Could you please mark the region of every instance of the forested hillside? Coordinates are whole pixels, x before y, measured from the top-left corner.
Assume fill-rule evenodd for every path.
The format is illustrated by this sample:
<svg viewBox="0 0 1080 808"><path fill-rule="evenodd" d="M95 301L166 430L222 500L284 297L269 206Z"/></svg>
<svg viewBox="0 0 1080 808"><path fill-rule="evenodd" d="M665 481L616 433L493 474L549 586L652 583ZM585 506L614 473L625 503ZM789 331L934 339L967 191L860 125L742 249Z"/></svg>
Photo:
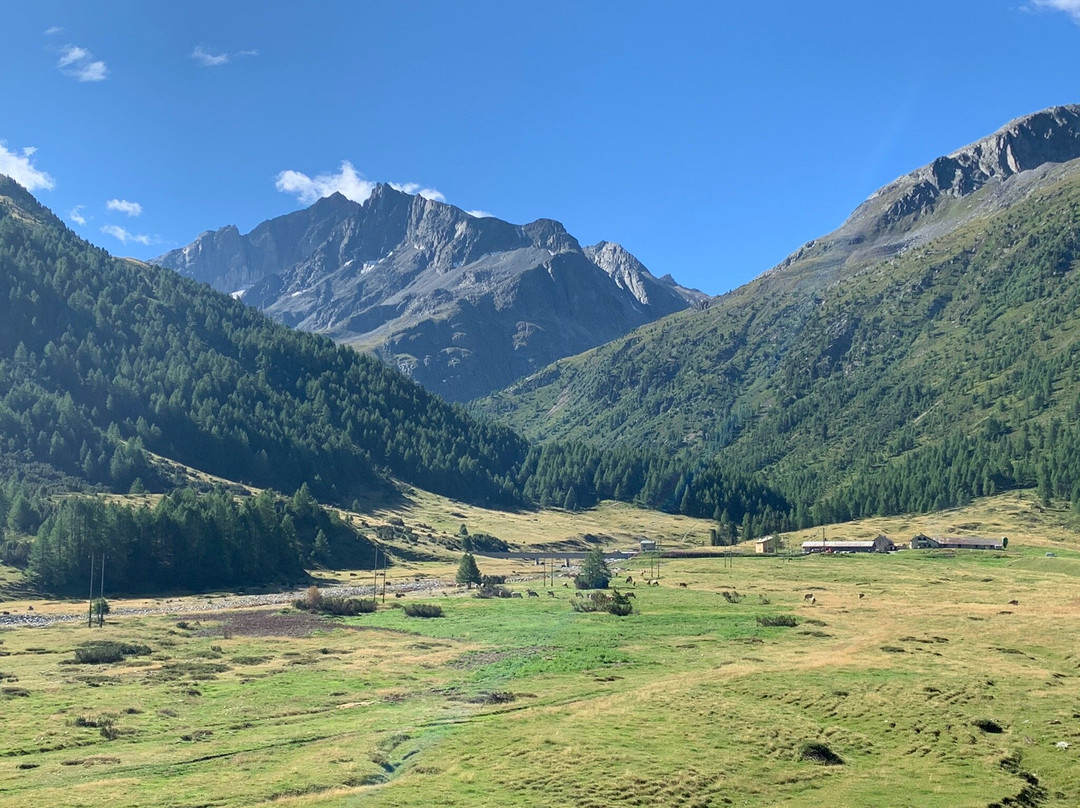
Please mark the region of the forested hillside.
<svg viewBox="0 0 1080 808"><path fill-rule="evenodd" d="M436 492L482 501L513 503L518 499L509 473L528 448L512 431L477 422L376 361L324 339L287 329L227 297L167 270L116 259L77 238L12 181L0 180L0 429L5 454L24 451L62 471L122 491L138 477L149 486L156 481L142 448L226 478L291 492L306 481L319 499L345 499L358 489L377 484L376 466Z"/></svg>
<svg viewBox="0 0 1080 808"><path fill-rule="evenodd" d="M131 582L190 586L197 559L217 558L220 583L289 578L305 563L335 563L357 547L332 525L323 525L324 547L315 547L319 529L282 510L283 500L273 498L235 507L184 498L145 514L83 501L59 507L59 494L72 491L173 491L179 483L158 456L225 479L284 492L307 490L318 500L348 505L359 490L391 492L394 479L455 498L506 508L541 504L585 508L604 496L699 515L777 522L788 512L784 499L748 474L732 475L634 447L607 450L571 445L535 447L509 429L476 420L376 360L320 337L288 329L225 295L165 269L115 258L76 237L14 182L0 177L0 491L0 518L11 537L38 533L31 563L42 585L62 587L82 578L89 548L109 548L129 561ZM215 537L210 545L194 538L201 531Z"/></svg>
<svg viewBox="0 0 1080 808"><path fill-rule="evenodd" d="M565 360L484 402L483 408L533 438L660 446L746 473L763 470L794 505L799 525L869 514L937 509L1007 488L1039 486L1045 497L1080 498L1080 165L1074 159L991 182L967 196L946 196L916 213L886 198L881 219L855 218L836 236L805 248L774 271L716 301L709 310L676 314L581 356Z"/></svg>

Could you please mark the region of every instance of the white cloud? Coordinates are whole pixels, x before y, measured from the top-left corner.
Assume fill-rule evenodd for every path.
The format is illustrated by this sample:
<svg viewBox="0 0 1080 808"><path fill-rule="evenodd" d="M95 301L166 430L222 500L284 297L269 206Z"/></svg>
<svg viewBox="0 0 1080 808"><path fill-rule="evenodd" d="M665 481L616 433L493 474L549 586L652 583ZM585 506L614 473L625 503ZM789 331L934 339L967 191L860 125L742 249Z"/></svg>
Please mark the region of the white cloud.
<svg viewBox="0 0 1080 808"><path fill-rule="evenodd" d="M275 187L278 191L294 195L301 204L312 204L320 198L340 193L354 202L363 203L370 195L377 184L367 179L355 169L351 162L346 160L341 163L337 173L324 173L313 177L294 170L284 170L275 177ZM422 186L418 183L400 183L392 182L388 185L397 190L406 193L419 195L424 198L445 203L445 196L436 189Z"/></svg>
<svg viewBox="0 0 1080 808"><path fill-rule="evenodd" d="M302 204L311 204L320 198L329 196L337 192L358 203L365 201L371 194L376 184L368 180L358 173L349 161L343 161L337 174L322 174L312 177L294 170L286 170L277 175L274 188L284 193L293 194Z"/></svg>
<svg viewBox="0 0 1080 808"><path fill-rule="evenodd" d="M475 218L494 218L494 214L484 210L476 209L478 210L470 210L464 211L469 215Z"/></svg>
<svg viewBox="0 0 1080 808"><path fill-rule="evenodd" d="M92 58L92 54L87 49L72 45L67 45L62 49L60 58L56 66L61 69L82 61Z"/></svg>
<svg viewBox="0 0 1080 808"><path fill-rule="evenodd" d="M258 55L258 50L252 49L240 50L233 54L227 52L217 53L213 53L209 51L201 45L197 45L189 56L204 67L218 67L227 64L234 58L253 57Z"/></svg>
<svg viewBox="0 0 1080 808"><path fill-rule="evenodd" d="M117 239L124 244L132 242L148 246L158 242L158 238L143 234L135 234L128 231L125 228L114 225L106 225L100 228L102 233L113 237Z"/></svg>
<svg viewBox="0 0 1080 808"><path fill-rule="evenodd" d="M52 26L43 31L44 35L49 36L55 35L63 33L65 29L59 26Z"/></svg>
<svg viewBox="0 0 1080 808"><path fill-rule="evenodd" d="M214 54L204 49L202 45L197 45L189 56L204 67L214 67L223 65L229 62L230 58L229 53Z"/></svg>
<svg viewBox="0 0 1080 808"><path fill-rule="evenodd" d="M77 205L69 211L68 218L77 225L87 225L87 218L81 213L85 205Z"/></svg>
<svg viewBox="0 0 1080 808"><path fill-rule="evenodd" d="M436 189L426 188L417 183L398 183L390 182L389 185L396 190L409 194L418 195L426 199L442 202L446 201L445 196Z"/></svg>
<svg viewBox="0 0 1080 808"><path fill-rule="evenodd" d="M1032 5L1037 8L1041 8L1060 11L1065 13L1072 17L1080 25L1080 0L1032 0Z"/></svg>
<svg viewBox="0 0 1080 808"><path fill-rule="evenodd" d="M104 80L108 75L108 70L104 61L94 60L93 55L88 49L69 44L63 47L60 52L60 57L56 66L62 73L75 79L80 82L95 82Z"/></svg>
<svg viewBox="0 0 1080 808"><path fill-rule="evenodd" d="M55 181L48 173L34 167L31 159L37 148L28 147L15 151L8 150L4 141L0 141L0 173L12 178L29 191L33 192L39 189L50 190L55 187Z"/></svg>
<svg viewBox="0 0 1080 808"><path fill-rule="evenodd" d="M143 211L141 204L137 202L133 202L119 199L109 199L106 204L107 210L123 213L131 217L138 217Z"/></svg>

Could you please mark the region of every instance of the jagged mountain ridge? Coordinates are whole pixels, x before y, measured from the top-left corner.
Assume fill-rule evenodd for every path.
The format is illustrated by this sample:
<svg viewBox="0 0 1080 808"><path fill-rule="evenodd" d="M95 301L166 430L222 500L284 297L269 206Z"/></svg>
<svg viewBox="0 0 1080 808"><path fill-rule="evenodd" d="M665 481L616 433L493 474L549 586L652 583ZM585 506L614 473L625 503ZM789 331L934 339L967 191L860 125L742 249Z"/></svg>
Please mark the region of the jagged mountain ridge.
<svg viewBox="0 0 1080 808"><path fill-rule="evenodd" d="M1055 166L1080 157L1080 105L1063 105L1014 119L992 134L937 159L871 193L836 231L805 244L765 275L780 273L799 280L807 289L825 287L836 275L873 261L896 255L954 231L968 222L1014 204L1047 181ZM988 186L986 193L976 193Z"/></svg>
<svg viewBox="0 0 1080 808"><path fill-rule="evenodd" d="M453 206L379 185L361 205L337 194L320 200L309 208L265 222L244 237L234 226L203 234L190 245L157 258L155 262L234 294L281 322L372 352L447 399L465 401L497 389L555 360L607 342L636 327L699 302L706 295L657 278L621 246L605 242L583 249L560 223L545 218L520 227L495 218L477 218Z"/></svg>
<svg viewBox="0 0 1080 808"><path fill-rule="evenodd" d="M887 469L960 433L977 434L985 422L1000 423L995 435L1022 435L1056 417L1067 419L1080 390L1070 369L1080 304L1080 106L1057 107L1012 121L998 132L915 171L874 193L838 230L807 245L756 280L714 301L709 310L677 313L584 354L562 360L479 404L534 439L581 439L679 449L743 469L767 469L807 486L823 484L811 497L852 478L859 468Z"/></svg>

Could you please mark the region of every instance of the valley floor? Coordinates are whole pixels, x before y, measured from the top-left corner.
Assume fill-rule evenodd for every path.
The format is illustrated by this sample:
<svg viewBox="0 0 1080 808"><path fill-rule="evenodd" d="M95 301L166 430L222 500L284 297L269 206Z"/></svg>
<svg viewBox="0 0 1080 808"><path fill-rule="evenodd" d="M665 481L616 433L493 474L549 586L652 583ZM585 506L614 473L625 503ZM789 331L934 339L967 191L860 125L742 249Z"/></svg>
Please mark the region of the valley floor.
<svg viewBox="0 0 1080 808"><path fill-rule="evenodd" d="M573 590L556 581L553 598L531 581L542 597L502 601L411 592L374 614L334 621L275 607L233 609L206 615L135 615L110 618L101 630L65 623L1 632L0 805L133 806L513 805L988 806L1022 795L1028 805L1073 807L1080 799L1080 659L1075 640L1080 613L1080 553L1065 545L1053 559L1029 548L1006 553L904 553L882 556L670 561L659 587L635 586L635 614L625 618L572 611ZM74 648L100 638L147 645L150 652L108 665L72 664ZM409 618L391 604L438 601L446 616L436 619ZM785 614L797 618L794 627L762 625ZM825 765L819 743L843 762ZM628 567L640 579L642 560Z"/></svg>

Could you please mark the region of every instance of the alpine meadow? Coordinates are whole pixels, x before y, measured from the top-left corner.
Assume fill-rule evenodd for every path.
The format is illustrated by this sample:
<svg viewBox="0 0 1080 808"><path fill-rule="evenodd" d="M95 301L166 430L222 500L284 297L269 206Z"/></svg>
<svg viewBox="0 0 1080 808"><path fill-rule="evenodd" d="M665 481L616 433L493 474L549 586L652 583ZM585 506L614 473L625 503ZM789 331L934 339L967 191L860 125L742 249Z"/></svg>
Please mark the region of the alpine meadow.
<svg viewBox="0 0 1080 808"><path fill-rule="evenodd" d="M948 4L873 9L841 0L768 12L699 3L490 5L210 5L187 8L11 8L9 106L0 118L0 808L428 806L1074 808L1080 800L1080 104L1067 104L1080 9L1065 0L989 4L976 15ZM986 44L1009 41L1008 60Z"/></svg>

